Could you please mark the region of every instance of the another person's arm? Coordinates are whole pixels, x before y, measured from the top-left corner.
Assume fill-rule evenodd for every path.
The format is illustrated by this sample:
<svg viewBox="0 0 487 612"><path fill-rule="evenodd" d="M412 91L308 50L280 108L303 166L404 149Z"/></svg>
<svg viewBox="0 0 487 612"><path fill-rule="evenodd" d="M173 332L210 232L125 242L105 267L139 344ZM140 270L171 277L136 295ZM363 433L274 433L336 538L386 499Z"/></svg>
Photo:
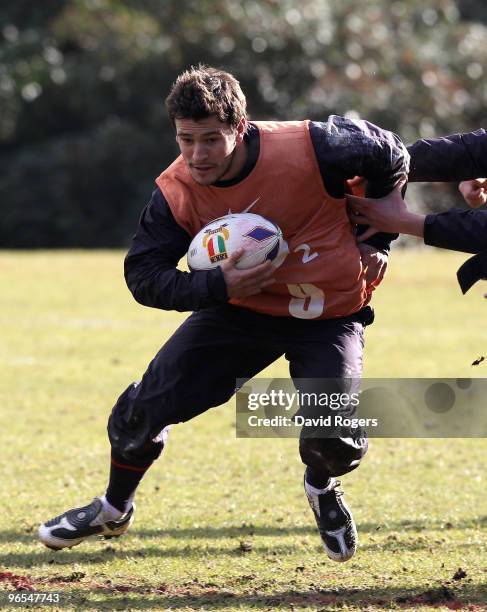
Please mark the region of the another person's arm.
<svg viewBox="0 0 487 612"><path fill-rule="evenodd" d="M425 244L447 249L471 253L478 253L487 249L487 211L463 210L451 210L436 214L422 215L409 211L397 187L393 192L384 198L377 200L347 196L351 211L351 217L362 223L367 223L381 231L395 231L424 238Z"/></svg>
<svg viewBox="0 0 487 612"><path fill-rule="evenodd" d="M484 213L480 211L449 211L435 215L422 215L410 212L397 191L377 201L348 196L353 220L373 226L362 236L362 240L374 231L393 231L423 237L426 244L468 252L477 252L484 247ZM463 181L460 185L460 190L466 201L473 207L481 204L485 194L485 180L475 178L487 174L487 133L482 129L472 133L458 134L426 140L422 139L407 148L412 158L408 181Z"/></svg>
<svg viewBox="0 0 487 612"><path fill-rule="evenodd" d="M425 219L425 215L418 214L409 210L401 194L401 187L399 184L391 193L380 199L363 198L351 195L346 196L348 201L350 212L350 217L352 221L357 223L366 224L371 228L358 238L359 241L366 239L368 234L376 231L402 233L412 235L423 238Z"/></svg>
<svg viewBox="0 0 487 612"><path fill-rule="evenodd" d="M440 213L427 215L424 224L424 240L425 244L447 249L469 253L478 253L487 250L487 211L465 210L454 209Z"/></svg>
<svg viewBox="0 0 487 612"><path fill-rule="evenodd" d="M449 182L464 181L480 177L487 176L487 131L480 129L474 132L457 134L429 139L422 139L407 147L411 159L408 182Z"/></svg>

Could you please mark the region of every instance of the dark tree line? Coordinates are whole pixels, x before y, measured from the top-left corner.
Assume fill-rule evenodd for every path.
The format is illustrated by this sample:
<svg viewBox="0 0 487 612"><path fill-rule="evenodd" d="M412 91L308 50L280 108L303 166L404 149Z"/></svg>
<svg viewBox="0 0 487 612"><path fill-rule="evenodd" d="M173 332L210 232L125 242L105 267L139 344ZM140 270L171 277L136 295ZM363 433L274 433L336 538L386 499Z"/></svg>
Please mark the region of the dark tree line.
<svg viewBox="0 0 487 612"><path fill-rule="evenodd" d="M121 0L5 0L0 9L0 247L126 246L140 211L150 195L154 178L176 153L173 133L165 115L164 99L173 80L183 68L203 61L235 72L247 94L252 118L325 119L330 113L359 115L398 133L407 143L424 136L477 129L485 119L487 88L485 84L487 4L480 0L370 0L363 4L351 0ZM429 206L459 203L449 189L423 191Z"/></svg>

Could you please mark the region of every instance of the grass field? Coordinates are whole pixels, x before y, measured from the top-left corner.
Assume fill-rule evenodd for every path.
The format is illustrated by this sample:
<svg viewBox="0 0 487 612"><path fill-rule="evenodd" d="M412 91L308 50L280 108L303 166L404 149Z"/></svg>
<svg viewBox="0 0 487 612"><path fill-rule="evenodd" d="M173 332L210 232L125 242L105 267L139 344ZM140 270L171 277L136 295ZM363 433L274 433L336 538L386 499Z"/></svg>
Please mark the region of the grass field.
<svg viewBox="0 0 487 612"><path fill-rule="evenodd" d="M342 479L359 528L359 553L347 564L333 564L321 550L312 515L302 492L302 472L296 440L236 440L232 402L173 429L163 457L150 471L139 489L136 521L130 533L118 540L86 542L70 551L51 552L36 541L37 523L104 492L109 454L105 429L108 412L122 390L141 375L152 355L186 316L143 308L133 301L122 280L122 252L0 253L2 284L0 367L1 506L0 547L0 600L7 608L4 590L20 588L62 592L63 608L97 610L408 610L487 609L487 505L485 463L487 447L486 439L422 440L375 440L361 469ZM473 359L487 352L486 305L479 285L463 298L454 278L456 269L465 256L426 249L393 253L387 279L374 298L377 322L367 330L366 375L372 377L481 377L487 374L487 365L471 366ZM263 374L286 377L285 361L276 362Z"/></svg>

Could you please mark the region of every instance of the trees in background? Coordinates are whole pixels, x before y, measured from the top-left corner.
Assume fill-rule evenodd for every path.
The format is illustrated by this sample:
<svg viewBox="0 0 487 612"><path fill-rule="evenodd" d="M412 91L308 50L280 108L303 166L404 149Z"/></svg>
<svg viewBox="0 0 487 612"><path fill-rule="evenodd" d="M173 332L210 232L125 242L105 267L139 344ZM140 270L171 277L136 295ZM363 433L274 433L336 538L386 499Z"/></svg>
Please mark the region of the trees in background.
<svg viewBox="0 0 487 612"><path fill-rule="evenodd" d="M487 85L484 72L487 61L487 5L479 0L370 0L364 4L351 0L133 0L47 0L39 4L24 0L5 1L0 16L0 245L4 247L126 246L140 211L152 191L154 178L176 154L173 132L165 115L164 99L173 80L184 67L203 61L235 72L247 94L252 118L323 119L332 113L360 116L398 133L407 143L425 137L479 128L485 120ZM428 207L452 202L451 191L444 187L428 195Z"/></svg>

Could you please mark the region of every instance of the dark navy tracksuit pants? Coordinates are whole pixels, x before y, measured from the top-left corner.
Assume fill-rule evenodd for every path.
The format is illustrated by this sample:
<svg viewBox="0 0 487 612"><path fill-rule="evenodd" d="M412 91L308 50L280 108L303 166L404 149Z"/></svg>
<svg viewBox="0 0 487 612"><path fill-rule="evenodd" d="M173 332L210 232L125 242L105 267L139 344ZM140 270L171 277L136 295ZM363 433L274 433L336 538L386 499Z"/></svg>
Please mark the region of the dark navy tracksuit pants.
<svg viewBox="0 0 487 612"><path fill-rule="evenodd" d="M164 345L149 365L140 383L131 384L119 398L109 419L108 429L113 456L123 462L138 466L148 465L159 456L163 446L161 441L153 442L163 428L171 424L187 421L211 408L227 402L235 392L236 379L251 379L283 354L289 362L290 375L293 379L334 378L359 379L362 371L362 358L364 342L364 327L373 321L373 311L369 306L345 318L320 320L306 320L289 317L274 317L227 304L193 313ZM304 463L327 476L338 476L356 468L367 449L367 437L361 430L359 435L317 439L301 437L299 450Z"/></svg>

